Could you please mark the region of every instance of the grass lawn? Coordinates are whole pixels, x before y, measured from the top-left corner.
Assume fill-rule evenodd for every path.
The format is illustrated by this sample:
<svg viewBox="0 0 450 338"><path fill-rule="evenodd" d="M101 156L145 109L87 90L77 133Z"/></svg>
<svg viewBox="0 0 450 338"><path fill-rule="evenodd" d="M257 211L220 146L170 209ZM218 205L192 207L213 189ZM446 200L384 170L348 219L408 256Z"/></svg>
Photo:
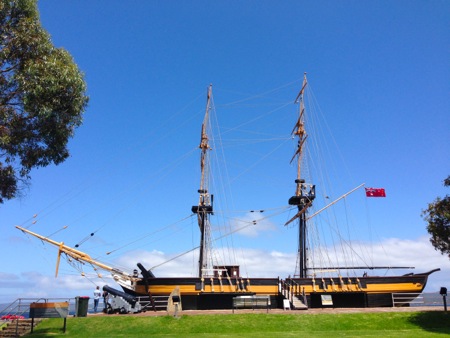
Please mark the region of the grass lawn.
<svg viewBox="0 0 450 338"><path fill-rule="evenodd" d="M450 313L441 311L431 311L429 312L396 312L374 313L328 314L261 314L200 315L182 316L178 318L167 316L122 316L118 315L75 318L71 317L67 319L67 329L65 334L62 333L63 319L46 319L36 327L33 333L27 337L157 337L279 337L328 337L337 335L343 337L442 337L450 334Z"/></svg>

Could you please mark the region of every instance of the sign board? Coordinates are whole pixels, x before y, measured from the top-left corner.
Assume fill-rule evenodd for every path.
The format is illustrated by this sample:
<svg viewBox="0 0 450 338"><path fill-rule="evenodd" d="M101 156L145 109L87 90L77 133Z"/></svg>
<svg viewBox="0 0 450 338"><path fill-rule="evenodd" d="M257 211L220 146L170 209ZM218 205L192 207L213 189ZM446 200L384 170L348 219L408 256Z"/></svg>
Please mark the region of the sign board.
<svg viewBox="0 0 450 338"><path fill-rule="evenodd" d="M290 303L288 299L283 299L283 310L290 310Z"/></svg>
<svg viewBox="0 0 450 338"><path fill-rule="evenodd" d="M34 318L64 318L64 323L63 330L64 334L66 330L66 320L68 315L69 309L69 302L47 302L43 303L30 303L30 311L29 316L32 320L31 333L33 333L34 323Z"/></svg>
<svg viewBox="0 0 450 338"><path fill-rule="evenodd" d="M45 303L30 303L30 311L29 318L67 318L69 310L69 302L49 302Z"/></svg>
<svg viewBox="0 0 450 338"><path fill-rule="evenodd" d="M323 307L324 306L333 306L332 296L330 295L321 295L321 299Z"/></svg>

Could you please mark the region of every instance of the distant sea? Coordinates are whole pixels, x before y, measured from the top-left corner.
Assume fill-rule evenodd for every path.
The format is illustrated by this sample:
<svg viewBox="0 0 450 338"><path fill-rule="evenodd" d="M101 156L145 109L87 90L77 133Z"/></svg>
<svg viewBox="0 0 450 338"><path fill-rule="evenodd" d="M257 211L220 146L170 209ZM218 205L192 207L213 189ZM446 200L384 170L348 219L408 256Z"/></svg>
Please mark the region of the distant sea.
<svg viewBox="0 0 450 338"><path fill-rule="evenodd" d="M411 304L411 307L416 306L444 306L443 301L443 296L438 293L423 293L422 295L423 299L423 303L415 303ZM447 297L447 305L449 305L449 297Z"/></svg>

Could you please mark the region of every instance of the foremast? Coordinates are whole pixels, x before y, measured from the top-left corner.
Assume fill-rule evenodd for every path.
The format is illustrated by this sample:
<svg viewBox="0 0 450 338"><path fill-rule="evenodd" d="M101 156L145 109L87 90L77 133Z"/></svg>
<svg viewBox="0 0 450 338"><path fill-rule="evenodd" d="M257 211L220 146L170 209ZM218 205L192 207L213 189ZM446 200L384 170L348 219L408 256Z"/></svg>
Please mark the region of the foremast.
<svg viewBox="0 0 450 338"><path fill-rule="evenodd" d="M210 250L211 241L209 217L213 212L212 200L213 196L209 192L209 151L212 149L209 144L209 140L207 132L209 121L209 113L211 108L212 86L211 84L207 90L207 99L204 119L202 124L201 133L201 138L199 147L201 151L200 164L201 172L200 187L198 191L199 195L199 201L198 205L192 207L192 212L197 214L199 229L201 234L200 239L200 246L198 270L198 277L202 278L205 272L210 270L213 267L210 267L208 254Z"/></svg>
<svg viewBox="0 0 450 338"><path fill-rule="evenodd" d="M307 78L305 72L302 87L294 103L299 105L298 115L298 119L291 134L298 138L298 143L297 148L291 160L291 164L295 159L297 163L297 176L295 180L296 188L295 193L296 194L289 199L289 204L292 205L297 206L298 212L293 218L286 223L286 225L290 223L298 218L299 226L298 241L299 239L298 256L298 261L299 273L298 277L303 278L307 277L308 268L307 247L307 225L306 214L309 207L311 207L312 203L315 198L315 185L308 183L302 178L301 169L304 148L307 137L308 136L305 129L305 118L304 120L305 109L304 96L307 85Z"/></svg>

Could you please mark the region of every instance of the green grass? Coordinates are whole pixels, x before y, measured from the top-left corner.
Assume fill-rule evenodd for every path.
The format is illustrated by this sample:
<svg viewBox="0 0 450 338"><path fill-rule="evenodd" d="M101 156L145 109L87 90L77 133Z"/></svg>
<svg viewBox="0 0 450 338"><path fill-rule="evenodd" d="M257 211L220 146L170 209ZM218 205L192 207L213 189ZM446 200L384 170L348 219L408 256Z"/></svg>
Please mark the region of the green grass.
<svg viewBox="0 0 450 338"><path fill-rule="evenodd" d="M28 337L175 337L295 337L301 336L314 337L329 337L335 335L342 337L408 337L441 337L445 335L450 335L450 313L441 311L431 311L429 312L396 312L374 313L330 314L261 314L199 315L183 316L176 318L169 316L122 316L118 315L106 316L96 316L80 318L68 318L66 334L62 334L63 319L46 319L35 328L34 333Z"/></svg>

